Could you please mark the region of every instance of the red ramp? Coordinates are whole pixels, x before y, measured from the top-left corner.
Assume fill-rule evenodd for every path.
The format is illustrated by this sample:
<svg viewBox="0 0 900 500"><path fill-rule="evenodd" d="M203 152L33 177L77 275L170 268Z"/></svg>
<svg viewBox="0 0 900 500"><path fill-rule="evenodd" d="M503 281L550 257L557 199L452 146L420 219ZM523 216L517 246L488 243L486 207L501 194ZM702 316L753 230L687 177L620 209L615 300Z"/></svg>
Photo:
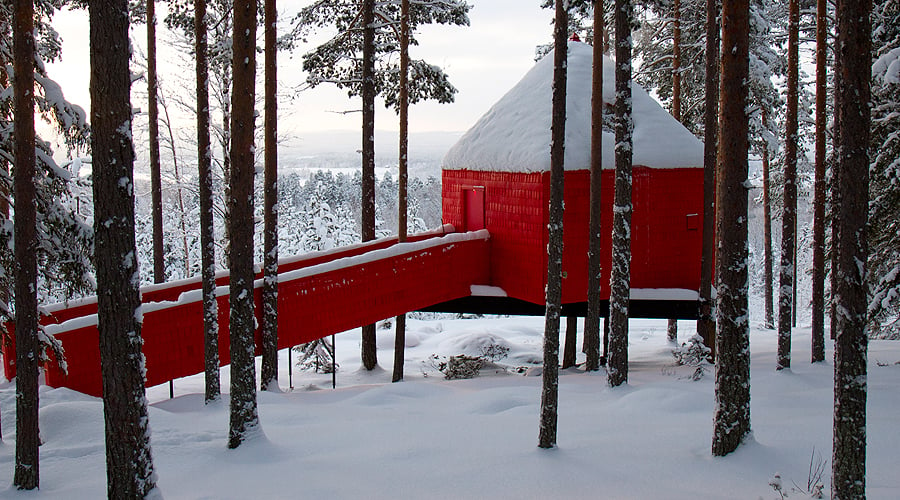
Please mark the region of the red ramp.
<svg viewBox="0 0 900 500"><path fill-rule="evenodd" d="M394 238L283 260L279 266L279 348L289 347L418 309L471 295L471 285L490 284L487 230L466 233L428 234L412 238L412 242L399 244ZM143 289L143 353L146 359L146 386L156 385L204 371L204 352L201 293L198 280L186 280L164 286L154 285ZM95 396L102 394L96 308L96 300L86 299L69 308L53 306L45 322L47 331L55 335L65 348L68 370L65 374L52 362L46 369L46 384L56 387L63 386ZM220 361L229 364L228 305L227 275L218 278L219 336ZM7 378L15 377L14 350L4 345L4 366ZM256 280L256 319L261 325L261 280ZM260 346L258 330L256 336L257 354Z"/></svg>

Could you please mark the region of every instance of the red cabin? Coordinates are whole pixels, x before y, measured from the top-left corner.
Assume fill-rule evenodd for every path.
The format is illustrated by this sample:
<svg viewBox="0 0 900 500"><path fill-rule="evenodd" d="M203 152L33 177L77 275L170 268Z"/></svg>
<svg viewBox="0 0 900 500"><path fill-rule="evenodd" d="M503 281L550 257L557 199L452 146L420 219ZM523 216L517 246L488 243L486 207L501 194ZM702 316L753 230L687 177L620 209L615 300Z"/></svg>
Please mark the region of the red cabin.
<svg viewBox="0 0 900 500"><path fill-rule="evenodd" d="M507 294L506 310L515 302L528 311L530 304L543 306L546 277L548 207L549 203L551 95L553 70L552 56L542 59L453 146L443 160L443 220L461 230L487 229L491 236L490 264L492 284ZM632 255L631 281L634 316L694 318L699 287L702 226L703 144L669 114L637 84L633 88L633 113L634 117ZM589 210L592 46L569 41L565 158L564 269L563 302L571 315L583 311L587 290L587 259ZM604 127L602 162L602 246L602 294L608 299L611 256L612 203L614 190L614 134L611 127ZM614 101L614 62L604 57L604 107L611 114ZM475 300L458 307L472 310Z"/></svg>

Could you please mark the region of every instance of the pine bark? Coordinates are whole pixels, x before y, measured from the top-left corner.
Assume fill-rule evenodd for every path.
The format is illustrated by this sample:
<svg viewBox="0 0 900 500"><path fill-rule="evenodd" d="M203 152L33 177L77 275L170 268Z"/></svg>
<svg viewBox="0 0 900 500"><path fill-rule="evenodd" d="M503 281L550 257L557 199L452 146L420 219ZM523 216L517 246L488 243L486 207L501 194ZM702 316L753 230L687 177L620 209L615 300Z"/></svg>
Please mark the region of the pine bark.
<svg viewBox="0 0 900 500"><path fill-rule="evenodd" d="M0 186L0 217L9 221L9 204L10 194L6 186ZM4 10L0 9L0 31L7 33L12 31L8 26L9 21ZM4 175L8 175L10 171L10 166L8 161L4 158L0 158L0 174ZM8 304L10 293L15 293L5 288L0 288L0 299L4 304ZM6 71L0 71L0 87L4 88L8 87L8 80ZM2 425L0 425L0 443L2 443Z"/></svg>
<svg viewBox="0 0 900 500"><path fill-rule="evenodd" d="M254 355L254 287L253 254L254 213L253 208L254 164L254 116L256 61L256 1L240 0L234 4L232 116L231 160L230 235L231 256L230 261L230 327L231 387L229 448L236 448L259 427L256 399L256 379Z"/></svg>
<svg viewBox="0 0 900 500"><path fill-rule="evenodd" d="M677 121L681 122L682 95L681 72L681 4L680 0L673 0L673 10L672 18L673 30L673 48L672 71L672 115ZM677 341L677 318L669 318L667 325L667 339L670 341Z"/></svg>
<svg viewBox="0 0 900 500"><path fill-rule="evenodd" d="M584 344L586 357L585 368L587 372L599 370L600 358L601 261L601 217L602 211L601 196L602 174L602 117L604 105L602 92L603 84L603 50L601 41L603 28L603 1L597 0L594 3L594 28L595 38L593 47L592 86L592 98L590 188L588 270L587 310L584 325Z"/></svg>
<svg viewBox="0 0 900 500"><path fill-rule="evenodd" d="M678 330L677 323L677 319L672 319L670 318L667 322L667 340L671 342L677 342L677 336Z"/></svg>
<svg viewBox="0 0 900 500"><path fill-rule="evenodd" d="M232 102L231 91L233 84L232 66L230 62L224 64L222 79L222 134L221 140L222 154L222 169L224 209L223 228L226 238L230 238L231 232L231 205L229 201L232 197L230 180L232 169L231 149L232 145ZM231 250L231 244L226 242L224 249L224 260L226 267L230 268ZM225 15L226 24L231 13Z"/></svg>
<svg viewBox="0 0 900 500"><path fill-rule="evenodd" d="M764 291L765 325L767 329L774 329L774 305L773 300L774 292L773 288L774 278L773 274L772 229L771 200L770 161L770 153L768 144L764 144L762 152L763 212L764 234ZM768 118L767 110L761 110L763 127L767 128Z"/></svg>
<svg viewBox="0 0 900 500"><path fill-rule="evenodd" d="M401 243L407 241L408 169L408 116L409 100L408 96L409 54L409 0L401 0L400 37L400 78L399 101L399 137L398 182L399 186L398 201L398 239ZM403 379L403 370L405 351L406 314L397 315L396 322L394 360L392 382L397 382Z"/></svg>
<svg viewBox="0 0 900 500"><path fill-rule="evenodd" d="M277 106L276 23L277 19L276 0L265 0L264 12L265 20L264 36L265 52L265 91L264 172L264 282L262 292L263 323L262 332L261 390L278 387L278 188L277 137Z"/></svg>
<svg viewBox="0 0 900 500"><path fill-rule="evenodd" d="M32 0L15 2L14 12L15 29L13 35L15 156L14 199L15 210L14 227L15 280L16 362L16 458L13 484L19 489L31 490L39 487L39 434L38 415L39 407L38 384L40 349L38 330L36 238L35 173L34 71L34 6Z"/></svg>
<svg viewBox="0 0 900 500"><path fill-rule="evenodd" d="M576 366L577 326L578 317L571 315L566 317L566 328L563 355L561 368L565 369Z"/></svg>
<svg viewBox="0 0 900 500"><path fill-rule="evenodd" d="M716 337L712 296L715 231L715 199L716 169L718 141L719 55L719 0L706 0L706 36L705 85L704 144L703 204L703 231L702 236L699 316L697 324L697 332L703 339L705 345L711 349L710 358L715 359Z"/></svg>
<svg viewBox="0 0 900 500"><path fill-rule="evenodd" d="M832 496L836 499L865 498L866 483L867 319L866 263L868 256L867 232L869 163L871 51L871 0L852 2L844 0L838 6L838 57L841 61L841 76L837 89L840 103L839 184L842 197L836 221L839 226L839 248L837 304L837 328L835 344L835 376Z"/></svg>
<svg viewBox="0 0 900 500"><path fill-rule="evenodd" d="M827 23L826 0L817 0L816 23L816 100L815 123L815 152L813 246L812 283L811 326L811 363L820 362L825 360L824 327L825 235L826 158L827 86Z"/></svg>
<svg viewBox="0 0 900 500"><path fill-rule="evenodd" d="M199 186L202 296L204 331L205 403L219 400L221 394L219 368L218 310L215 292L215 242L213 220L214 199L213 194L212 155L210 133L209 89L208 80L209 70L206 14L207 0L194 0L195 14L194 18L195 40L197 107L198 182Z"/></svg>
<svg viewBox="0 0 900 500"><path fill-rule="evenodd" d="M835 89L833 96L834 101L833 106L833 141L830 195L831 199L830 213L835 214L840 213L842 192L840 186L840 173L841 169L840 148L842 131L840 126L842 109L841 100L841 94L838 90L842 85L841 81L843 77L842 62L837 45L840 34L841 24L837 23L835 29L835 46L833 50L835 55L833 85ZM841 226L838 222L836 217L832 217L831 230L831 245L830 274L831 295L830 320L830 336L832 340L836 339L838 328L838 317L837 310L839 287L837 270L839 266L841 248L839 244ZM843 0L835 0L835 13L839 12Z"/></svg>
<svg viewBox="0 0 900 500"><path fill-rule="evenodd" d="M783 175L783 205L779 294L778 344L776 366L778 370L791 367L791 333L793 306L794 284L796 277L796 249L797 171L799 76L799 0L789 0L787 88L786 135L785 142L785 161Z"/></svg>
<svg viewBox="0 0 900 500"><path fill-rule="evenodd" d="M9 201L9 192L5 185L0 187L0 215L8 219L10 206ZM11 33L12 31L10 23L11 21L7 16L6 10L0 8L0 32L5 33ZM2 169L2 173L8 174L10 171L10 163L4 158L0 158L0 169ZM9 83L6 71L0 71L0 87L7 88ZM4 303L8 302L10 290L0 289L0 298ZM0 61L3 65L8 63L5 61Z"/></svg>
<svg viewBox="0 0 900 500"><path fill-rule="evenodd" d="M749 21L749 0L724 0L722 15L722 46L731 48L721 52L720 107L720 148L718 153L717 206L717 340L715 408L712 455L723 456L735 450L750 431L750 375L748 297L748 154L749 148L748 133Z"/></svg>
<svg viewBox="0 0 900 500"><path fill-rule="evenodd" d="M633 124L631 94L632 74L632 54L631 29L633 23L633 7L630 0L615 0L616 97L615 144L615 186L614 217L612 239L612 257L610 307L609 315L610 323L609 351L607 358L608 383L612 388L628 382L628 313L630 297L631 223L632 211L632 144Z"/></svg>
<svg viewBox="0 0 900 500"><path fill-rule="evenodd" d="M552 448L556 446L557 438L560 318L562 302L563 207L564 181L564 159L566 115L567 65L568 47L567 43L568 15L565 0L555 0L554 38L554 70L552 96L551 135L550 155L551 159L548 238L548 246L545 325L543 344L543 364L539 444L539 448Z"/></svg>
<svg viewBox="0 0 900 500"><path fill-rule="evenodd" d="M673 10L672 20L673 30L672 87L672 115L677 121L681 122L681 110L682 106L681 89L682 85L681 70L681 0L673 0L672 8Z"/></svg>
<svg viewBox="0 0 900 500"><path fill-rule="evenodd" d="M150 164L152 217L153 273L154 283L160 283L165 282L164 244L163 233L162 200L159 129L157 62L156 51L156 29L155 0L146 1L147 43L148 119L149 150Z"/></svg>
<svg viewBox="0 0 900 500"><path fill-rule="evenodd" d="M99 0L90 2L91 106L95 255L98 307L98 326L104 406L108 492L109 498L143 498L155 488L155 476L151 453L147 405L144 387L144 360L141 350L141 303L135 241L133 171L134 155L131 132L132 109L130 97L131 75L129 67L130 51L128 5L125 0Z"/></svg>
<svg viewBox="0 0 900 500"><path fill-rule="evenodd" d="M375 0L362 0L363 47L362 76L362 218L362 238L364 242L375 239L375 149L374 142L375 120L375 35L374 19ZM361 356L363 365L366 370L373 370L377 364L376 333L375 324L362 326L362 335Z"/></svg>

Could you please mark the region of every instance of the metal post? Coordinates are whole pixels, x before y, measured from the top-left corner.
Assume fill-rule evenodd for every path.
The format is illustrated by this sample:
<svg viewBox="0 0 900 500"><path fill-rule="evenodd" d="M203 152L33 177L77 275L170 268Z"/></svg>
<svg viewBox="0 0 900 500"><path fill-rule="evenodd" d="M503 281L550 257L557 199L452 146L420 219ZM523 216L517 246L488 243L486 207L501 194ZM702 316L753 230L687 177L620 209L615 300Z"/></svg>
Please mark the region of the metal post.
<svg viewBox="0 0 900 500"><path fill-rule="evenodd" d="M335 336L336 335L332 334L332 388L335 389L336 387L336 349Z"/></svg>

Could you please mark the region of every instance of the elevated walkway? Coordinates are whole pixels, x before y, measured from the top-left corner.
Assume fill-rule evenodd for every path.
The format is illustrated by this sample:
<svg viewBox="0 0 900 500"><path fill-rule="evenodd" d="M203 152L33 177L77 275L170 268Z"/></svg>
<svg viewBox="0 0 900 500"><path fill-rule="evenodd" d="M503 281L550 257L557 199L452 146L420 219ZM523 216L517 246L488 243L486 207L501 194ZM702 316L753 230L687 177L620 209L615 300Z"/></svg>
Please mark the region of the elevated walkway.
<svg viewBox="0 0 900 500"><path fill-rule="evenodd" d="M333 250L285 259L279 263L278 301L279 305L279 349L290 347L408 312L471 296L472 286L490 284L489 233L485 230L455 234L451 225L438 230L414 236L405 243L398 243L396 238L388 238ZM146 361L146 385L151 386L202 372L204 368L204 340L201 283L198 278L142 288L143 351ZM46 307L40 323L63 344L68 369L66 374L52 361L46 368L46 384L55 387L65 387L95 396L102 394L96 297ZM228 274L220 274L217 279L220 363L230 364ZM15 376L15 345L3 344L4 371L8 380ZM261 276L257 275L255 300L257 320L261 325ZM258 330L255 338L258 354L261 346Z"/></svg>

